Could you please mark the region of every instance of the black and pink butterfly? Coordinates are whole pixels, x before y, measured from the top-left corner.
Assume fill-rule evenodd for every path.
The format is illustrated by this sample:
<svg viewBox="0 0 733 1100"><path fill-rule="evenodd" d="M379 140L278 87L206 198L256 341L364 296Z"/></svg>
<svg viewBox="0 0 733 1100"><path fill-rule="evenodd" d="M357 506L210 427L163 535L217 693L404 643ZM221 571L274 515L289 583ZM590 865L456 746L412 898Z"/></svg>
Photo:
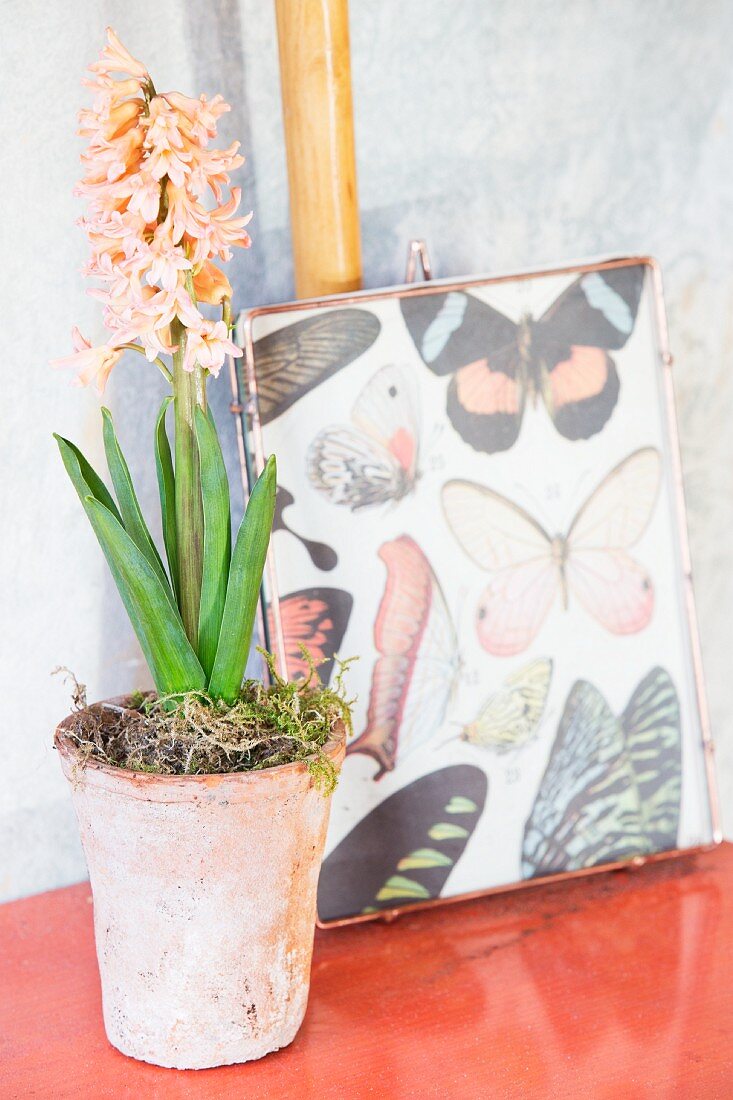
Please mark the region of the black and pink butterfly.
<svg viewBox="0 0 733 1100"><path fill-rule="evenodd" d="M645 265L635 264L587 272L573 281L537 319L527 314L516 323L472 294L461 291L408 295L400 300L403 318L422 360L437 376L452 375L447 395L447 415L460 436L476 450L492 454L510 449L519 435L526 406L542 400L558 432L569 440L587 439L599 432L611 417L619 397L620 380L610 352L622 349L633 332L644 282Z"/></svg>

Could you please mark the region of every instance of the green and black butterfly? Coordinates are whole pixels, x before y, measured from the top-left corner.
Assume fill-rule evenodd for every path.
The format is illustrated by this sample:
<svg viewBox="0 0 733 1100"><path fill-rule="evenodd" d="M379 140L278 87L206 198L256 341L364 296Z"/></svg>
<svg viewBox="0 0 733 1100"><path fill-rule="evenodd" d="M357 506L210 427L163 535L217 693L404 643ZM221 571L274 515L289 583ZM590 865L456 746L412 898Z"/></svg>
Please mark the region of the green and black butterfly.
<svg viewBox="0 0 733 1100"><path fill-rule="evenodd" d="M681 790L681 739L679 698L667 671L657 666L640 682L621 717L615 717L600 691L587 681L577 681L570 691L543 779L524 832L522 855L522 877L531 878L582 869L677 847Z"/></svg>
<svg viewBox="0 0 733 1100"><path fill-rule="evenodd" d="M452 765L421 777L387 798L358 823L324 861L318 887L318 915L325 922L426 901L439 896L451 872L462 855L484 809L488 785L486 777L480 769L467 765Z"/></svg>

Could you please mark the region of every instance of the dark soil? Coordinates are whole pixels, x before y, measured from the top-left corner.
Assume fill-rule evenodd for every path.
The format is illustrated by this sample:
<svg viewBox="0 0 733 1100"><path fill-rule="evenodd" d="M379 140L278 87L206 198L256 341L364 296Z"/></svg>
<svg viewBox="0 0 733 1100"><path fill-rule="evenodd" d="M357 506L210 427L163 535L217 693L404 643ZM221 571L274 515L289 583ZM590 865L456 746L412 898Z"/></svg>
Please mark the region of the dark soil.
<svg viewBox="0 0 733 1100"><path fill-rule="evenodd" d="M276 677L269 686L253 680L245 682L238 700L230 705L196 691L172 698L138 694L126 701L126 707L109 702L86 706L83 689L77 683L74 694L76 709L64 729L78 747L83 760L95 760L119 768L168 775L200 775L252 771L304 760L315 780L327 794L335 788L338 773L323 749L340 721L350 730L350 701L345 698L342 679L345 666L341 665L332 688L322 686L314 669L308 679L289 684Z"/></svg>

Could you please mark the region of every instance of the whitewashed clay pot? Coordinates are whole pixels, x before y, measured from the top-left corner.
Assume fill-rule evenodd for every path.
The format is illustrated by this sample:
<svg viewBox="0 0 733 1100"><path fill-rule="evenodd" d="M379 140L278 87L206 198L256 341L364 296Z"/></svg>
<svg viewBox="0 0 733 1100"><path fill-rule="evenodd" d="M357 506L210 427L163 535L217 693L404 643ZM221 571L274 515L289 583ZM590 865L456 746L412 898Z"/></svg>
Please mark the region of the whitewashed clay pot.
<svg viewBox="0 0 733 1100"><path fill-rule="evenodd" d="M171 777L128 771L93 762L81 765L74 743L65 735L66 718L54 735L65 775L70 782L93 892L95 933L102 988L104 1022L109 1041L125 1055L170 1068L203 1068L254 1060L291 1043L302 1023L308 996L318 878L331 802L316 788L303 762L248 773ZM340 729L324 750L339 768L344 756L344 729Z"/></svg>

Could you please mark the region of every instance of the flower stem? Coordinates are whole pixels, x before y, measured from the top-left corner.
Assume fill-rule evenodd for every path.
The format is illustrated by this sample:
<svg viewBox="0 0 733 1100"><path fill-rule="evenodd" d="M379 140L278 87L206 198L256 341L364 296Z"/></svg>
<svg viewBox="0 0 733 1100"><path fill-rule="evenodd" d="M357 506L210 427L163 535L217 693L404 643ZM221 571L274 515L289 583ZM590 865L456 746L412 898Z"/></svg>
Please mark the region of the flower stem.
<svg viewBox="0 0 733 1100"><path fill-rule="evenodd" d="M159 357L151 361L156 365L165 379L170 383L173 381L171 373ZM135 351L142 355L147 359L147 355L142 347L134 343L126 343L117 346L122 349Z"/></svg>
<svg viewBox="0 0 733 1100"><path fill-rule="evenodd" d="M206 396L204 372L198 365L192 372L183 370L186 334L184 327L176 317L171 325L172 342L179 347L173 355L173 380L175 435L175 501L179 572L179 605L186 635L197 650L200 597L201 593L204 533L198 450L194 422L196 404L206 410Z"/></svg>

